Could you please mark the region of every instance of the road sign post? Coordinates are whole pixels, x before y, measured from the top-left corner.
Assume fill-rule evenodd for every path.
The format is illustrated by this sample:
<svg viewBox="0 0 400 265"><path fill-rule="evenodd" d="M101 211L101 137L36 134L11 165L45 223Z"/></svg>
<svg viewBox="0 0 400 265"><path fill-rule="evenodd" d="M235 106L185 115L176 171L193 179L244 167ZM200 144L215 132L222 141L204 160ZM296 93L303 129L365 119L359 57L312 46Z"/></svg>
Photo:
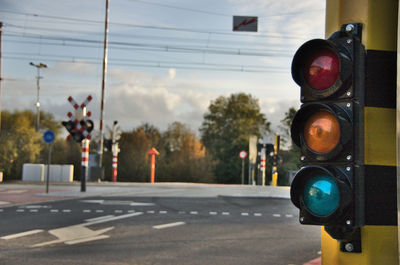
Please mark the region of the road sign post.
<svg viewBox="0 0 400 265"><path fill-rule="evenodd" d="M46 181L46 193L50 192L49 191L49 178L50 170L51 156L52 142L54 141L55 137L54 133L50 130L48 130L44 132L43 137L44 142L48 144L49 149L48 154L47 168Z"/></svg>
<svg viewBox="0 0 400 265"><path fill-rule="evenodd" d="M239 157L241 158L242 162L241 177L241 183L243 186L244 182L244 161L247 156L247 152L243 150L239 153Z"/></svg>
<svg viewBox="0 0 400 265"><path fill-rule="evenodd" d="M155 156L160 154L159 153L155 148L150 149L147 153L149 155L151 155L151 168L150 181L151 183L155 183Z"/></svg>
<svg viewBox="0 0 400 265"><path fill-rule="evenodd" d="M86 179L88 167L89 155L89 140L91 137L90 133L93 129L94 125L92 120L87 118L91 116L91 112L86 112L86 107L93 98L89 95L84 102L80 105L70 96L68 100L75 109L75 115L70 112L66 115L71 119L68 121L62 121L63 126L67 129L70 134L66 139L72 139L78 142L82 143L81 178L81 192L86 192Z"/></svg>

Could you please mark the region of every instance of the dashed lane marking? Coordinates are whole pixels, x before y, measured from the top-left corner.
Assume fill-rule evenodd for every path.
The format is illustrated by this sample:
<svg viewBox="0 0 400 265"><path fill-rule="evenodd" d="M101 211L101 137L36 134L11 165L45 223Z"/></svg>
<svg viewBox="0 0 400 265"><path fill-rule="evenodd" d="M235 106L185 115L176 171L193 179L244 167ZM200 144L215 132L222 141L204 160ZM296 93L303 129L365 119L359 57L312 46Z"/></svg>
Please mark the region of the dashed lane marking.
<svg viewBox="0 0 400 265"><path fill-rule="evenodd" d="M273 214L273 217L281 217L281 214Z"/></svg>
<svg viewBox="0 0 400 265"><path fill-rule="evenodd" d="M69 209L63 209L62 212L65 213L69 213L72 211Z"/></svg>
<svg viewBox="0 0 400 265"><path fill-rule="evenodd" d="M159 214L167 214L167 211L159 211Z"/></svg>
<svg viewBox="0 0 400 265"><path fill-rule="evenodd" d="M258 217L262 216L262 213L254 213L254 216Z"/></svg>
<svg viewBox="0 0 400 265"><path fill-rule="evenodd" d="M217 215L217 212L209 212L210 215Z"/></svg>
<svg viewBox="0 0 400 265"><path fill-rule="evenodd" d="M230 213L228 212L222 212L222 215L230 215Z"/></svg>
<svg viewBox="0 0 400 265"><path fill-rule="evenodd" d="M198 211L190 211L190 214L195 215L199 214L198 213Z"/></svg>
<svg viewBox="0 0 400 265"><path fill-rule="evenodd" d="M241 216L249 216L249 213L241 213Z"/></svg>

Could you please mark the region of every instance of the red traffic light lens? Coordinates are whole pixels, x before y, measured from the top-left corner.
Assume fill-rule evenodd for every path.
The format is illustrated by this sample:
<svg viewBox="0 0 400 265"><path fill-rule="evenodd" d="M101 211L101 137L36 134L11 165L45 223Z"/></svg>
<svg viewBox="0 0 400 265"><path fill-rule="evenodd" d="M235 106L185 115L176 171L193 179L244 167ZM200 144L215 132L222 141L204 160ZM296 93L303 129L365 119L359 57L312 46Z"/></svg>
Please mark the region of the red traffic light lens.
<svg viewBox="0 0 400 265"><path fill-rule="evenodd" d="M305 78L307 82L313 89L318 90L324 90L330 87L335 83L339 76L340 70L340 66L339 59L336 53L327 48L323 48L312 54L308 61L306 62L304 70Z"/></svg>
<svg viewBox="0 0 400 265"><path fill-rule="evenodd" d="M308 119L305 124L303 133L305 142L310 149L315 152L320 153L326 153L331 151L338 145L340 138L341 133L340 129L340 125L336 117L331 113L327 111L320 111L311 115Z"/></svg>

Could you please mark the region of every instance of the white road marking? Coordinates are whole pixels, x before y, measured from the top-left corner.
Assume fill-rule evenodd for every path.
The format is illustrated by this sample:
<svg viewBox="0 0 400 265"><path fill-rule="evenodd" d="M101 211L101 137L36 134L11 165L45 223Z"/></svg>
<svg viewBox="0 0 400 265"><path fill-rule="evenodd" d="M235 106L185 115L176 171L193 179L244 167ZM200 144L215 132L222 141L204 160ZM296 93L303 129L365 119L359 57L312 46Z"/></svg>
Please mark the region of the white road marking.
<svg viewBox="0 0 400 265"><path fill-rule="evenodd" d="M292 218L294 216L291 214L286 214L285 216L288 218Z"/></svg>
<svg viewBox="0 0 400 265"><path fill-rule="evenodd" d="M184 222L175 222L173 223L165 224L153 226L154 229L161 229L173 227L187 224Z"/></svg>
<svg viewBox="0 0 400 265"><path fill-rule="evenodd" d="M128 213L134 213L136 211L134 210L128 210Z"/></svg>
<svg viewBox="0 0 400 265"><path fill-rule="evenodd" d="M8 240L17 238L26 236L35 234L43 232L45 230L36 229L38 230L32 230L28 231L15 234L8 235L6 236L0 237L0 239Z"/></svg>
<svg viewBox="0 0 400 265"><path fill-rule="evenodd" d="M83 243L91 241L99 240L109 238L109 236L107 235L101 235L93 237L92 237L75 240L63 242L68 245L72 245L76 244Z"/></svg>
<svg viewBox="0 0 400 265"><path fill-rule="evenodd" d="M273 214L273 217L281 217L281 214Z"/></svg>
<svg viewBox="0 0 400 265"><path fill-rule="evenodd" d="M134 213L128 214L116 216L105 219L97 220L98 221L93 221L86 223L80 225L84 226L87 226L95 224L107 222L117 220L123 219L135 216L141 215L144 213L142 212L136 212Z"/></svg>
<svg viewBox="0 0 400 265"><path fill-rule="evenodd" d="M8 190L6 191L0 191L0 193L13 194L17 194L27 192L27 190Z"/></svg>
<svg viewBox="0 0 400 265"><path fill-rule="evenodd" d="M63 209L62 212L66 213L70 213L72 211L69 209Z"/></svg>
<svg viewBox="0 0 400 265"><path fill-rule="evenodd" d="M123 213L123 210L116 210L113 212L118 213Z"/></svg>
<svg viewBox="0 0 400 265"><path fill-rule="evenodd" d="M51 209L50 212L54 213L58 213L60 211L57 209Z"/></svg>
<svg viewBox="0 0 400 265"><path fill-rule="evenodd" d="M38 212L38 209L30 209L30 212Z"/></svg>
<svg viewBox="0 0 400 265"><path fill-rule="evenodd" d="M167 214L167 211L159 211L159 214Z"/></svg>
<svg viewBox="0 0 400 265"><path fill-rule="evenodd" d="M23 209L17 209L16 212L25 212L25 210Z"/></svg>
<svg viewBox="0 0 400 265"><path fill-rule="evenodd" d="M197 211L190 211L190 214L195 215L199 214L198 213Z"/></svg>
<svg viewBox="0 0 400 265"><path fill-rule="evenodd" d="M96 240L108 238L110 237L107 235L101 235L115 228L114 227L110 227L99 230L94 231L86 227L91 225L113 221L132 217L142 215L142 211L129 214L116 216L110 216L108 217L104 216L100 219L98 218L89 222L76 225L49 230L48 232L59 239L36 244L30 247L40 247L54 244L59 243L72 244L76 244Z"/></svg>
<svg viewBox="0 0 400 265"><path fill-rule="evenodd" d="M222 212L222 215L230 215L230 213L228 212Z"/></svg>
<svg viewBox="0 0 400 265"><path fill-rule="evenodd" d="M156 212L152 210L148 211L147 212L147 213L152 214L154 214Z"/></svg>
<svg viewBox="0 0 400 265"><path fill-rule="evenodd" d="M130 201L112 200L81 200L81 202L89 203L93 203L105 205L121 205L138 206L154 206L154 203L150 203L138 202Z"/></svg>
<svg viewBox="0 0 400 265"><path fill-rule="evenodd" d="M84 213L90 213L92 211L88 209L84 209L83 212Z"/></svg>
<svg viewBox="0 0 400 265"><path fill-rule="evenodd" d="M39 209L46 208L50 208L50 206L46 205L28 205L26 206L21 206L18 208L33 209Z"/></svg>
<svg viewBox="0 0 400 265"><path fill-rule="evenodd" d="M241 213L242 216L249 216L249 213Z"/></svg>
<svg viewBox="0 0 400 265"><path fill-rule="evenodd" d="M105 211L103 210L96 210L96 213L103 213Z"/></svg>
<svg viewBox="0 0 400 265"><path fill-rule="evenodd" d="M183 211L179 211L178 214L185 214L187 212Z"/></svg>
<svg viewBox="0 0 400 265"><path fill-rule="evenodd" d="M210 215L217 215L217 212L209 212Z"/></svg>
<svg viewBox="0 0 400 265"><path fill-rule="evenodd" d="M90 222L99 220L103 219L107 219L111 217L114 217L114 215L109 215L105 216L97 217L95 218L85 219L85 222Z"/></svg>
<svg viewBox="0 0 400 265"><path fill-rule="evenodd" d="M262 213L254 213L254 216L258 217L262 216Z"/></svg>
<svg viewBox="0 0 400 265"><path fill-rule="evenodd" d="M0 201L0 205L5 205L10 203L5 201Z"/></svg>

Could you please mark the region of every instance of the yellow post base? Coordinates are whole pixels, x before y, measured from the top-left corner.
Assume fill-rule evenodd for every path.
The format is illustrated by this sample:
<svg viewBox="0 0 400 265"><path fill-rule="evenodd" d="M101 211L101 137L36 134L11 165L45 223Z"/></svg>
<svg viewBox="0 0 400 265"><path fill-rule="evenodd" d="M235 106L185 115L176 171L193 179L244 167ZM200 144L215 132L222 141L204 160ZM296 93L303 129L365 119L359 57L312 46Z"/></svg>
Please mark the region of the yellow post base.
<svg viewBox="0 0 400 265"><path fill-rule="evenodd" d="M278 173L273 173L272 176L272 186L277 186L278 177Z"/></svg>
<svg viewBox="0 0 400 265"><path fill-rule="evenodd" d="M325 231L323 227L321 233L322 264L323 265L398 265L399 261L397 235L397 226L365 226L361 228L362 253L346 253L340 251L340 243L336 240L331 238Z"/></svg>

